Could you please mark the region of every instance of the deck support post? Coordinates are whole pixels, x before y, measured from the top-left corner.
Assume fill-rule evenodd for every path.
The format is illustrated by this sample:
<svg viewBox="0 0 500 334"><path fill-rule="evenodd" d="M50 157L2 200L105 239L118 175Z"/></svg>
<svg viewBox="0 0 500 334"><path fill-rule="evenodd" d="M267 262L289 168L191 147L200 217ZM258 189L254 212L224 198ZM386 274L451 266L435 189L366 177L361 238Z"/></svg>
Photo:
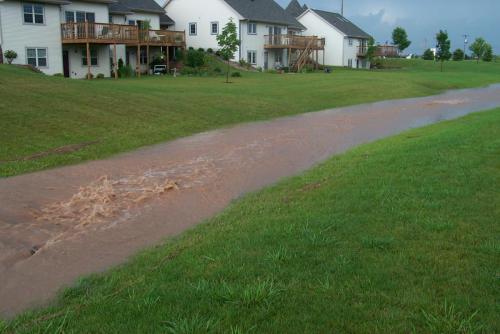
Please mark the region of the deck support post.
<svg viewBox="0 0 500 334"><path fill-rule="evenodd" d="M86 49L87 69L87 79L91 79L91 59L90 52L89 33L89 29L88 22L86 19L85 24L85 31L86 45Z"/></svg>
<svg viewBox="0 0 500 334"><path fill-rule="evenodd" d="M114 78L117 79L118 79L118 69L117 56L117 52L116 43L114 43L113 48L113 60Z"/></svg>
<svg viewBox="0 0 500 334"><path fill-rule="evenodd" d="M317 71L319 68L319 51L320 50L316 49L316 64L315 66Z"/></svg>
<svg viewBox="0 0 500 334"><path fill-rule="evenodd" d="M170 58L169 51L169 47L167 44L166 49L166 58L167 72L170 73Z"/></svg>
<svg viewBox="0 0 500 334"><path fill-rule="evenodd" d="M141 77L140 64L140 56L141 48L140 44L137 45L136 62L136 73L139 78Z"/></svg>
<svg viewBox="0 0 500 334"><path fill-rule="evenodd" d="M150 65L150 53L149 44L148 42L146 49L147 66L147 75L149 75Z"/></svg>

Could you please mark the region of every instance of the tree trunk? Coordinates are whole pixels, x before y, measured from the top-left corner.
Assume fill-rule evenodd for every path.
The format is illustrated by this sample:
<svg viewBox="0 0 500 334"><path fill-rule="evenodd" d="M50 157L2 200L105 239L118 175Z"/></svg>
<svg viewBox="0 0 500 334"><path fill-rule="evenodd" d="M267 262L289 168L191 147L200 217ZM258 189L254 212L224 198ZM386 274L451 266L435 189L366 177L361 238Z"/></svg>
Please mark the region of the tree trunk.
<svg viewBox="0 0 500 334"><path fill-rule="evenodd" d="M226 83L229 83L229 79L230 65L230 60L228 60L227 63L227 68L226 79Z"/></svg>

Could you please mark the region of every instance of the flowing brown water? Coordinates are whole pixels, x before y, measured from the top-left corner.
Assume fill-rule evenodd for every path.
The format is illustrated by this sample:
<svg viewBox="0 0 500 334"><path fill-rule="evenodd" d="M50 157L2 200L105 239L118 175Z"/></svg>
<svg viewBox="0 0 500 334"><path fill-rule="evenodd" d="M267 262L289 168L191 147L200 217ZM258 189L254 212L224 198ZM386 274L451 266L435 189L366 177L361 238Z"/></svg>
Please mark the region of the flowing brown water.
<svg viewBox="0 0 500 334"><path fill-rule="evenodd" d="M239 196L305 170L333 155L360 144L398 133L404 130L462 116L468 113L500 106L500 85L494 85L487 88L453 91L438 96L382 102L328 110L262 122L240 125L227 129L209 132L150 147L104 160L29 174L0 180L0 313L7 316L51 299L60 288L69 285L79 276L103 270L120 263L142 248L156 244L167 237L181 232L218 212Z"/></svg>

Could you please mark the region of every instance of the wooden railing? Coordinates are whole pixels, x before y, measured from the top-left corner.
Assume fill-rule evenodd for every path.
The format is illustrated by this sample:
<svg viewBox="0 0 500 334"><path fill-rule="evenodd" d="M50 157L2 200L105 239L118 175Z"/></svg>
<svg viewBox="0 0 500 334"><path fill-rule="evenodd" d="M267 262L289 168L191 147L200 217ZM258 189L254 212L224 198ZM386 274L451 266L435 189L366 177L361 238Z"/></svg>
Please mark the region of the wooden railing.
<svg viewBox="0 0 500 334"><path fill-rule="evenodd" d="M316 36L285 35L279 35L275 34L273 35L265 35L265 48L289 48L304 49L308 47L314 50L319 50L324 49L325 43L325 38L319 38Z"/></svg>
<svg viewBox="0 0 500 334"><path fill-rule="evenodd" d="M362 45L358 47L358 50L357 55L360 57L365 57L367 55L368 51L368 46L364 45Z"/></svg>
<svg viewBox="0 0 500 334"><path fill-rule="evenodd" d="M162 30L139 30L138 26L101 23L77 22L61 23L62 43L81 43L86 42L93 43L140 44L163 45L172 45L185 46L185 32Z"/></svg>

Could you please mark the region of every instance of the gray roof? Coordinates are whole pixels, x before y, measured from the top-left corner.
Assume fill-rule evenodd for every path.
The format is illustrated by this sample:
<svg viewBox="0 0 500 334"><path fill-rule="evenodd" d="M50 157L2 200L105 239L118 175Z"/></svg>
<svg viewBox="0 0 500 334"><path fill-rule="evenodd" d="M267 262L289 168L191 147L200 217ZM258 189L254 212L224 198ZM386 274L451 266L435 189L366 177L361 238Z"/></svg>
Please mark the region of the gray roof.
<svg viewBox="0 0 500 334"><path fill-rule="evenodd" d="M118 0L117 3L109 5L110 13L115 14L125 14L135 12L143 12L163 14L165 13L164 9L157 3L153 0Z"/></svg>
<svg viewBox="0 0 500 334"><path fill-rule="evenodd" d="M174 21L167 15L163 13L164 14L160 14L160 26L164 26L173 25L175 24L175 21Z"/></svg>
<svg viewBox="0 0 500 334"><path fill-rule="evenodd" d="M299 0L292 0L286 8L286 12L291 15L291 16L296 17L300 16L307 8L307 6L305 10L300 4L298 1Z"/></svg>
<svg viewBox="0 0 500 334"><path fill-rule="evenodd" d="M343 16L337 13L330 12L319 10L314 9L313 11L316 13L329 23L335 27L349 37L364 38L369 39L371 36Z"/></svg>
<svg viewBox="0 0 500 334"><path fill-rule="evenodd" d="M296 20L296 18L287 13L284 9L273 0L225 0L228 5L229 5L242 16L246 19L253 21L271 23L280 24L288 26L296 29L305 30L305 27Z"/></svg>

